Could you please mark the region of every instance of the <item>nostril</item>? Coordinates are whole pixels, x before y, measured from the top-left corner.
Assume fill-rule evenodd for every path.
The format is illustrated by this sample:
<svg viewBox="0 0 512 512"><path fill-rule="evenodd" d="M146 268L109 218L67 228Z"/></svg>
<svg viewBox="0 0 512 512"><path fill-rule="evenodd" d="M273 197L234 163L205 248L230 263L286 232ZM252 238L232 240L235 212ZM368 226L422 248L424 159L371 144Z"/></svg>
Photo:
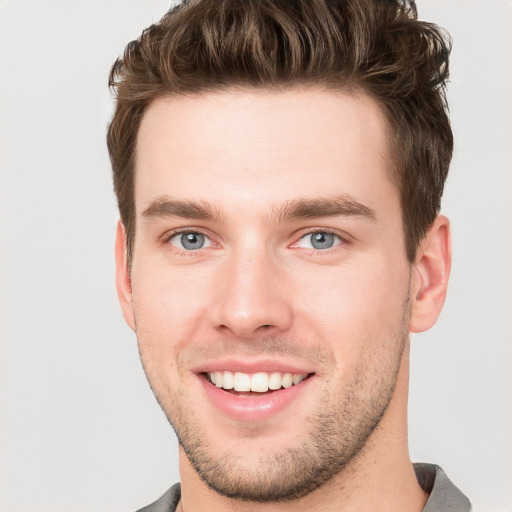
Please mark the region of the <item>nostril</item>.
<svg viewBox="0 0 512 512"><path fill-rule="evenodd" d="M273 330L275 326L271 324L262 324L257 328L257 332L262 333L262 332L271 331Z"/></svg>

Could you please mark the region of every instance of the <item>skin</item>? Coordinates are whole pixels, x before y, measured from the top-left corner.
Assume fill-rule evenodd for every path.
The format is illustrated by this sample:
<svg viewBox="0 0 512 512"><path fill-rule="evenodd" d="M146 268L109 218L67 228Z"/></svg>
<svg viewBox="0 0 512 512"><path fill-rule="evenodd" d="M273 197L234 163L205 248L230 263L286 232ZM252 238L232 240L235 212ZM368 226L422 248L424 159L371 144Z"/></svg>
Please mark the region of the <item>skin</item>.
<svg viewBox="0 0 512 512"><path fill-rule="evenodd" d="M136 235L130 273L126 259L126 237L120 222L116 241L117 285L125 320L137 334L141 358L152 389L180 438L181 505L186 512L226 510L421 511L427 498L416 482L407 448L407 405L410 331L419 332L433 326L444 302L451 257L448 219L439 216L429 230L412 265L407 262L398 190L391 180L385 118L375 101L363 94L334 93L312 88L281 91L231 91L155 99L144 115L138 136L135 185ZM297 399L271 417L258 421L236 421L219 411L206 396L196 368L226 355L249 361L272 360L306 369L311 376ZM163 206L172 200L209 206L210 217L179 213ZM190 252L183 248L177 229L206 235L206 246ZM310 236L317 232L335 234L333 247L314 250ZM344 205L334 216L311 211L311 200ZM310 216L285 216L297 201L308 201ZM300 475L321 465L333 469L316 476L316 484ZM266 502L257 498L258 491L267 496L274 491L282 499Z"/></svg>

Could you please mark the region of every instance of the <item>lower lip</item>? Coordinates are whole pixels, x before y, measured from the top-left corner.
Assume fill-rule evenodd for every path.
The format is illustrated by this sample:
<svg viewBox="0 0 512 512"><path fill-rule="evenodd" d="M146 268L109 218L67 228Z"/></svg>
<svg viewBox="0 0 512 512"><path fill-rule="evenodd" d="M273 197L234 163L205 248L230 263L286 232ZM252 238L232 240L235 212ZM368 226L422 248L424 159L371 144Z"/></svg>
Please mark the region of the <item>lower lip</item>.
<svg viewBox="0 0 512 512"><path fill-rule="evenodd" d="M306 390L313 378L311 376L300 383L292 386L286 389L282 389L269 393L256 394L249 396L242 396L233 394L225 391L210 383L203 375L198 375L204 391L212 403L223 413L230 418L237 421L252 422L262 421L272 417L285 409L302 393Z"/></svg>

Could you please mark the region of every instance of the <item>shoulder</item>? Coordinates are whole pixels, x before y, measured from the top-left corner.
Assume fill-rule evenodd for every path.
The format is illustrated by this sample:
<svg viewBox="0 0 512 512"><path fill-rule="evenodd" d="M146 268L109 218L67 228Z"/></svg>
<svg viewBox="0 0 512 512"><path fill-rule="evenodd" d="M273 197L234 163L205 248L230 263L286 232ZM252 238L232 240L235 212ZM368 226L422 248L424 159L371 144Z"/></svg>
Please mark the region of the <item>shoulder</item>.
<svg viewBox="0 0 512 512"><path fill-rule="evenodd" d="M176 508L181 496L181 490L180 485L181 484L177 483L170 488L164 495L157 500L151 504L145 507L138 510L137 512L175 512Z"/></svg>
<svg viewBox="0 0 512 512"><path fill-rule="evenodd" d="M450 481L443 469L434 464L416 463L414 466L416 476L421 487L430 494L428 499L422 512L471 512L471 505L469 499Z"/></svg>

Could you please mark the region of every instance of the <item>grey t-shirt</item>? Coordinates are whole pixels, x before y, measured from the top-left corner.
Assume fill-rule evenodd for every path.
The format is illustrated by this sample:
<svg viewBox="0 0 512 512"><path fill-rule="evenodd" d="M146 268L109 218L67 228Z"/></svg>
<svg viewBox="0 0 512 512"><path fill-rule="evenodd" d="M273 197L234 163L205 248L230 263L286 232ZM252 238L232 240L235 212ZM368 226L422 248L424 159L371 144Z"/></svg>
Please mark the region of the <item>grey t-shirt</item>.
<svg viewBox="0 0 512 512"><path fill-rule="evenodd" d="M414 467L419 484L430 495L422 512L471 512L471 505L468 499L448 478L443 470L438 465L419 463L415 463ZM138 512L175 512L176 508L181 496L180 484L175 484L159 499L153 503L139 510Z"/></svg>

